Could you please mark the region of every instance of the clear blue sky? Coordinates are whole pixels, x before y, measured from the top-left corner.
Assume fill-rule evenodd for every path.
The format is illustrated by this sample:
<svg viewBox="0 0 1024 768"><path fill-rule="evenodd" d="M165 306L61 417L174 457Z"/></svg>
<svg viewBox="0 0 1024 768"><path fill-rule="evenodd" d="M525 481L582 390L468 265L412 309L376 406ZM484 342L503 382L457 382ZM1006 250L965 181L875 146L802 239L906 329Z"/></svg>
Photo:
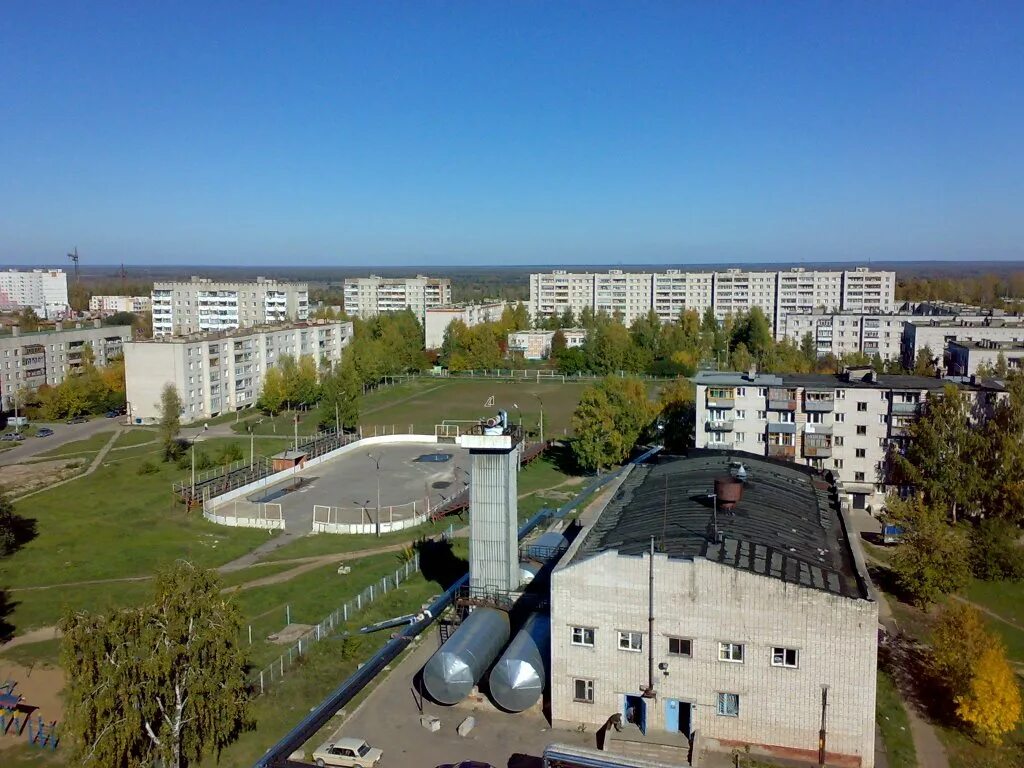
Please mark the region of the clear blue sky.
<svg viewBox="0 0 1024 768"><path fill-rule="evenodd" d="M240 2L40 2L5 3L0 17L0 263L59 262L73 245L92 263L327 264L342 265L623 263L872 259L1023 259L1024 251L1024 2L866 2L768 3L686 2Z"/></svg>

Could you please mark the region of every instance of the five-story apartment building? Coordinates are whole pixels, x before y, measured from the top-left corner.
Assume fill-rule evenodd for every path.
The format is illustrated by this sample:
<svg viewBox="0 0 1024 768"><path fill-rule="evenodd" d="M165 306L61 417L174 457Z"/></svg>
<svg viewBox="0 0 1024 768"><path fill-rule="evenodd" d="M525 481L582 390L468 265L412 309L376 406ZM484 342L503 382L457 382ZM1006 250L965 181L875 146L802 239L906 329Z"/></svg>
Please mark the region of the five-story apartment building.
<svg viewBox="0 0 1024 768"><path fill-rule="evenodd" d="M256 282L235 282L217 281L193 276L190 281L155 283L151 296L154 337L187 335L199 332L224 331L261 325L288 322L302 322L308 319L308 285L304 283L291 283L257 276Z"/></svg>
<svg viewBox="0 0 1024 768"><path fill-rule="evenodd" d="M411 278L388 278L371 275L364 278L346 278L344 282L344 309L349 316L367 319L382 313L396 312L410 309L424 325L427 308L452 304L451 281L447 278L434 278L421 275Z"/></svg>

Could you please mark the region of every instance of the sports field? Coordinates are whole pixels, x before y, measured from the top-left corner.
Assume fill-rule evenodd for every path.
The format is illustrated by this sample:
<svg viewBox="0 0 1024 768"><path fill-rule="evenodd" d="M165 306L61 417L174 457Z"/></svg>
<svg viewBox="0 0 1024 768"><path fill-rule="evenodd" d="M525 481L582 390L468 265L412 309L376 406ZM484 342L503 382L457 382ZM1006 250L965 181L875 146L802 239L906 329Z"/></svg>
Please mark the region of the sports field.
<svg viewBox="0 0 1024 768"><path fill-rule="evenodd" d="M494 414L499 408L508 411L510 419L523 425L531 433L538 431L542 400L543 404L545 438L563 437L572 434L572 415L588 382L517 382L482 380L422 378L369 394L363 400L359 419L365 433L369 428L371 435L374 427L409 431L410 425L415 432L434 435L434 426L445 422L453 424L474 421ZM491 396L495 405L484 406Z"/></svg>

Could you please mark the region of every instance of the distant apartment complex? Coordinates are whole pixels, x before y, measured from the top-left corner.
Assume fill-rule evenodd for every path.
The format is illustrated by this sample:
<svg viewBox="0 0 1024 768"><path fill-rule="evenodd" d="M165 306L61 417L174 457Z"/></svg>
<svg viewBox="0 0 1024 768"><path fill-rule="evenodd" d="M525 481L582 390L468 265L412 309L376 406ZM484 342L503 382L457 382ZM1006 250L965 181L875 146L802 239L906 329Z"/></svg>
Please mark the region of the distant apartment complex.
<svg viewBox="0 0 1024 768"><path fill-rule="evenodd" d="M704 311L711 307L718 319L759 307L778 331L786 314L817 309L871 313L886 313L895 311L895 273L859 267L854 270L812 271L796 268L786 271L751 271L736 269L712 272L692 272L673 270L657 273L635 273L613 270L606 273L572 273L564 270L530 275L530 311L533 319L560 316L570 309L577 317L585 308L620 315L627 325L653 309L664 323L675 319L685 310Z"/></svg>
<svg viewBox="0 0 1024 768"><path fill-rule="evenodd" d="M37 269L22 271L10 269L0 272L0 310L12 310L27 307L31 308L39 317L47 319L56 319L68 312L69 305L66 273L59 269Z"/></svg>
<svg viewBox="0 0 1024 768"><path fill-rule="evenodd" d="M528 360L536 360L548 358L552 351L552 342L556 331L533 330L510 332L507 337L507 345L509 353L518 353ZM566 348L582 347L587 337L587 329L571 328L559 331L565 336Z"/></svg>
<svg viewBox="0 0 1024 768"><path fill-rule="evenodd" d="M475 304L451 305L428 307L425 312L424 331L426 349L438 349L443 345L445 332L450 324L456 320L463 322L469 328L481 323L499 321L508 303L500 301Z"/></svg>
<svg viewBox="0 0 1024 768"><path fill-rule="evenodd" d="M926 322L925 318L909 314L863 314L852 312L835 312L814 311L787 313L782 317L776 335L780 339L787 338L799 345L808 333L814 341L816 353L820 357L831 354L838 358L848 354L863 353L870 357L877 354L884 360L900 360L904 325L909 322Z"/></svg>
<svg viewBox="0 0 1024 768"><path fill-rule="evenodd" d="M91 347L95 365L105 365L112 359L121 355L123 344L131 340L131 326L102 326L98 320L91 325L67 327L58 322L54 330L22 333L16 325L12 329L12 334L0 336L0 410L12 410L16 398L20 401L26 391L34 390L43 385L55 386L63 382L67 375L79 372L85 360L86 347Z"/></svg>
<svg viewBox="0 0 1024 768"><path fill-rule="evenodd" d="M296 359L309 354L319 361L338 362L352 335L351 322L319 321L315 323L304 323L245 329L209 334L196 338L177 336L127 343L124 347L126 390L130 418L137 424L151 423L159 419L161 394L167 384L173 384L183 400L183 421L192 421L255 405L267 370L278 362L282 355L289 355Z"/></svg>
<svg viewBox="0 0 1024 768"><path fill-rule="evenodd" d="M946 358L946 370L949 376L974 376L983 368L995 372L1002 364L1007 374L1024 370L1024 343L1017 341L983 341L951 341L947 343Z"/></svg>
<svg viewBox="0 0 1024 768"><path fill-rule="evenodd" d="M425 323L425 315L428 308L452 304L451 281L446 278L433 278L420 275L412 278L386 278L374 275L364 278L346 278L344 282L344 309L349 316L367 319L382 313L397 312L410 308L421 323Z"/></svg>
<svg viewBox="0 0 1024 768"><path fill-rule="evenodd" d="M150 296L95 295L90 297L89 310L94 313L113 314L121 312L129 312L136 313L151 311L152 301Z"/></svg>
<svg viewBox="0 0 1024 768"><path fill-rule="evenodd" d="M855 508L881 504L890 489L887 458L890 445L899 447L929 394L940 394L949 381L933 377L878 374L868 368L847 370L842 374L776 374L725 372L702 372L696 376L696 447L741 451L795 462L835 473L841 489ZM998 384L958 384L976 400L978 412L984 413L994 405L1003 390Z"/></svg>
<svg viewBox="0 0 1024 768"><path fill-rule="evenodd" d="M904 326L901 348L903 366L912 368L920 351L927 348L936 362L937 367L945 367L945 360L950 342L1024 342L1024 316L984 316L974 315L944 318L932 317L922 317Z"/></svg>
<svg viewBox="0 0 1024 768"><path fill-rule="evenodd" d="M152 293L153 333L155 337L187 335L199 332L222 331L290 321L304 322L308 317L308 284L285 282L259 277L253 282L222 282L193 276L190 281L163 283L155 283Z"/></svg>

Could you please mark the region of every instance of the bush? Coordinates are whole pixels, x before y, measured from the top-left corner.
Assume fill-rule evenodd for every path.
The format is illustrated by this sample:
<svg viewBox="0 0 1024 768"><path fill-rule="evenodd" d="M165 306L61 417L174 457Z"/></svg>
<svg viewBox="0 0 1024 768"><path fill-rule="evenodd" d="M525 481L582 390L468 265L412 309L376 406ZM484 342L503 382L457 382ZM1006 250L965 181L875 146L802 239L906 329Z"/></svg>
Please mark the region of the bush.
<svg viewBox="0 0 1024 768"><path fill-rule="evenodd" d="M1001 580L1024 580L1024 550L1018 542L1019 530L1015 525L1004 520L996 519L986 519L972 529L970 537L971 544L970 561L972 574L977 578L988 581Z"/></svg>
<svg viewBox="0 0 1024 768"><path fill-rule="evenodd" d="M179 461L186 453L188 446L187 441L180 439L175 439L166 443L164 449L164 461Z"/></svg>
<svg viewBox="0 0 1024 768"><path fill-rule="evenodd" d="M240 461L244 458L242 448L236 443L230 443L223 448L218 455L218 463L224 465L229 464L233 462Z"/></svg>
<svg viewBox="0 0 1024 768"><path fill-rule="evenodd" d="M147 460L137 468L137 474L142 475L147 475L156 473L159 471L159 467L151 461Z"/></svg>
<svg viewBox="0 0 1024 768"><path fill-rule="evenodd" d="M194 457L194 467L196 471L209 469L216 465L208 454L200 450L196 450ZM184 470L191 470L193 466L193 457L191 451L184 451L178 458L176 463L178 468Z"/></svg>

